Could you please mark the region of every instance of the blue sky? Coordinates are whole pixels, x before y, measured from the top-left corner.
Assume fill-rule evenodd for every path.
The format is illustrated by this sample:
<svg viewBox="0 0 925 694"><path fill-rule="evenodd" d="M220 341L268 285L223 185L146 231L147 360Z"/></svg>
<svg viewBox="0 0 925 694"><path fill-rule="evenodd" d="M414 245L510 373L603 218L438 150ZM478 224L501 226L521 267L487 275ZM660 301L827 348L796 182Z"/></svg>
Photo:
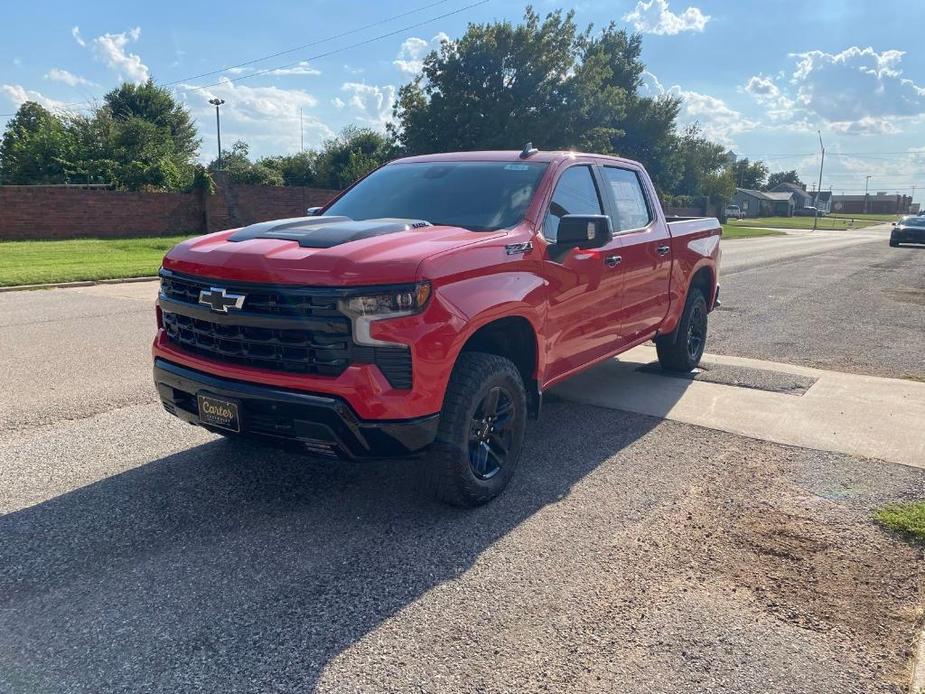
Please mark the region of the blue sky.
<svg viewBox="0 0 925 694"><path fill-rule="evenodd" d="M409 80L422 56L443 37L460 37L468 23L521 18L526 3L492 0L467 8L479 0L399 0L386 3L355 0L296 2L187 2L128 3L96 0L92 3L56 2L8 3L0 28L0 114L10 114L27 97L59 109L80 110L124 79L171 83L199 121L204 161L215 154L214 113L206 102L212 96L223 97L223 141L245 139L255 155L299 151L299 112L302 108L305 147L312 147L350 123L383 128L398 87ZM925 200L925 51L921 50L925 13L923 0L818 0L814 2L705 0L579 0L572 5L579 23L602 26L612 21L642 33L649 93L671 92L684 97L683 121L698 120L709 135L744 156L765 159L773 170L797 168L806 182L818 177L818 130L822 131L827 151L823 188L862 193L868 175L871 190L910 192L917 185L916 200ZM312 42L316 45L205 77L194 77ZM533 3L542 14L564 4L546 0Z"/></svg>

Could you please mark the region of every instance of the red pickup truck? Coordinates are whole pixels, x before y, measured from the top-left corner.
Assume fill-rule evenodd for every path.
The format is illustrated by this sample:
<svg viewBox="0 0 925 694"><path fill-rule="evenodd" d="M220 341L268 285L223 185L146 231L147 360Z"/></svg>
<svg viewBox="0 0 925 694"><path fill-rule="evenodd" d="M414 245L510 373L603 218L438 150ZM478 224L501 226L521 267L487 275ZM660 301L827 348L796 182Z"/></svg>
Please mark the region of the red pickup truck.
<svg viewBox="0 0 925 694"><path fill-rule="evenodd" d="M187 240L171 250L163 261L154 346L154 380L167 412L225 435L245 435L324 457L356 459L427 453L426 470L437 496L450 503L471 507L492 499L507 485L521 455L527 416L539 417L543 392L560 381L653 338L663 368L684 371L696 366L704 350L708 314L717 304L721 227L715 218L666 220L645 169L638 163L614 157L570 152L539 152L527 146L523 151L465 152L404 158L379 168L306 217L265 222Z"/></svg>

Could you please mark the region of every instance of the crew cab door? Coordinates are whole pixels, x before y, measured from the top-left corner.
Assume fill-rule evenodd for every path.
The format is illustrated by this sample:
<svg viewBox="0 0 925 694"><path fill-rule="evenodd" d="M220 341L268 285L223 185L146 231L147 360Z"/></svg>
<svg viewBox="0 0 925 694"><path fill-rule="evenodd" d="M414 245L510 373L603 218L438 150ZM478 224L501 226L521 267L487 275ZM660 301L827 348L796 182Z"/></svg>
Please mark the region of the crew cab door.
<svg viewBox="0 0 925 694"><path fill-rule="evenodd" d="M555 242L559 219L566 214L605 215L599 174L590 162L571 165L559 174L543 220L542 237L546 241L542 262L542 273L547 282L548 308L546 324L547 378L553 379L613 352L616 344L621 271L618 241L610 240L601 247L590 249L557 249Z"/></svg>
<svg viewBox="0 0 925 694"><path fill-rule="evenodd" d="M666 224L655 211L657 203L653 191L639 170L604 164L600 170L604 185L605 199L614 229L614 239L619 245L622 273L621 299L617 320L621 344L628 344L654 333L661 324L669 309L669 287L672 262L672 246L670 233Z"/></svg>

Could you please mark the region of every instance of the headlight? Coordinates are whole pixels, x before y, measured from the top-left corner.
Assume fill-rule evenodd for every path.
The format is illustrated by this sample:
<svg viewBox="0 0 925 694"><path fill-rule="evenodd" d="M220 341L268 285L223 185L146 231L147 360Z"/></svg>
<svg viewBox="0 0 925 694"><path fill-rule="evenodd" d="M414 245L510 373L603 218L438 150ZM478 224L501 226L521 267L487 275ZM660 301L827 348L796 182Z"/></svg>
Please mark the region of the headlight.
<svg viewBox="0 0 925 694"><path fill-rule="evenodd" d="M427 282L421 282L414 285L409 285L374 293L344 298L339 301L339 309L353 319L353 332L354 340L357 344L373 346L393 345L393 343L378 340L370 336L370 325L373 321L412 315L423 310L431 295L431 285Z"/></svg>

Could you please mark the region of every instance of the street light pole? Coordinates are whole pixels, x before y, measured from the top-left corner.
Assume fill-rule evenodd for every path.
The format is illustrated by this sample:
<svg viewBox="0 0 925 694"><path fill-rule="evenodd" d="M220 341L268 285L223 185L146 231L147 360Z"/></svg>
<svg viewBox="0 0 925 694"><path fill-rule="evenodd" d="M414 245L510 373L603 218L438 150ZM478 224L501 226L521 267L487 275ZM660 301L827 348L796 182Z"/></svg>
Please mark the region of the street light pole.
<svg viewBox="0 0 925 694"><path fill-rule="evenodd" d="M821 131L816 130L819 137L821 152L821 157L819 177L819 181L816 195L814 201L814 218L813 231L817 230L818 212L818 203L822 187L822 179L825 155L825 151L821 135Z"/></svg>
<svg viewBox="0 0 925 694"><path fill-rule="evenodd" d="M869 203L869 181L872 176L870 175L866 175L865 190L864 213L868 213Z"/></svg>
<svg viewBox="0 0 925 694"><path fill-rule="evenodd" d="M222 171L222 154L220 130L220 122L219 107L225 103L225 100L217 98L209 99L209 103L215 106L216 116L217 135L218 153L218 169Z"/></svg>

